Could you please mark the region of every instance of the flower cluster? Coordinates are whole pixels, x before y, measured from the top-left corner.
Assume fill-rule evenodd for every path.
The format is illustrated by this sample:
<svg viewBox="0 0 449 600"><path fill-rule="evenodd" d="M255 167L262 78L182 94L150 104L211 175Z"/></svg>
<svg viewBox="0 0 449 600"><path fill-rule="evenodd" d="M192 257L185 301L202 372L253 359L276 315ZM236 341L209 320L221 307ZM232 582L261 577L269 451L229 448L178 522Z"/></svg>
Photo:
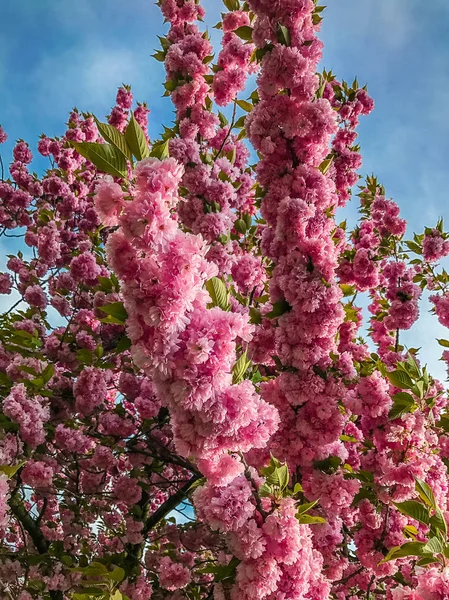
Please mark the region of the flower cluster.
<svg viewBox="0 0 449 600"><path fill-rule="evenodd" d="M313 0L224 0L226 10L216 28L224 33L216 60L208 33L203 31L204 9L197 0L160 0L159 5L169 29L154 57L166 66L165 93L175 105L175 123L156 140L148 138L148 105L135 102L129 85L120 87L106 123L74 108L62 138L41 137L36 149L50 164L40 178L33 172L31 147L21 139L14 144L8 178L0 180L0 236L23 237L22 250L10 255L0 279L0 293L19 300L0 316L0 595L23 600L70 600L75 595L141 600L338 600L362 598L437 600L447 598L449 422L445 387L430 375L416 348L406 349L401 335L418 321L422 298L429 298L439 324L449 327L449 275L439 262L449 254L449 236L441 221L408 240L399 209L373 175L357 188L361 217L352 229L337 221L338 209L350 201L362 161L356 131L360 119L374 108L365 86L338 81L331 71L317 72L323 48L318 36L323 8ZM439 339L445 361L449 365L449 340ZM257 89L240 98L255 74ZM258 155L252 166L246 137ZM229 105L230 119L213 107ZM8 138L0 126L0 145Z"/></svg>

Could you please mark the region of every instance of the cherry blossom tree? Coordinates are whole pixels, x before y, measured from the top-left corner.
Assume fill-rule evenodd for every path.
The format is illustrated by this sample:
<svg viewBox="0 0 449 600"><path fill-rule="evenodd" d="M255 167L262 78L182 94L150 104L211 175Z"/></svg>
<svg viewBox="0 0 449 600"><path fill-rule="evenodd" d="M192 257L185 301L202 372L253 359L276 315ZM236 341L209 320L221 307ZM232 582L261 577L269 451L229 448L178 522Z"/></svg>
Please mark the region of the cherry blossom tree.
<svg viewBox="0 0 449 600"><path fill-rule="evenodd" d="M375 107L365 87L338 80L332 71L317 72L323 47L318 37L324 7L311 0L226 0L221 22L222 44L215 56L203 23L204 9L194 0L159 0L169 30L154 57L166 65L165 92L175 107L175 124L155 140L148 139L148 105L134 103L130 87L121 87L107 121L73 110L62 138L41 137L37 149L51 165L41 177L31 172L32 152L22 139L15 145L8 175L3 169L0 185L0 234L24 238L22 251L8 257L7 272L0 274L0 293L19 297L1 317L0 372L0 592L10 600L163 600L356 600L442 600L449 597L448 489L449 423L445 385L433 378L418 350L404 347L400 335L418 320L420 296L427 289L439 323L449 327L449 275L438 262L449 254L449 238L441 221L409 240L397 206L374 176L360 180L361 157L356 130L360 119ZM339 209L351 201L359 204L360 218L353 230L338 221ZM441 339L442 359L449 363L449 341ZM232 108L230 122L219 109L223 105ZM369 299L368 313L361 310L362 298ZM253 73L257 88L248 90ZM0 127L0 144L7 138Z"/></svg>

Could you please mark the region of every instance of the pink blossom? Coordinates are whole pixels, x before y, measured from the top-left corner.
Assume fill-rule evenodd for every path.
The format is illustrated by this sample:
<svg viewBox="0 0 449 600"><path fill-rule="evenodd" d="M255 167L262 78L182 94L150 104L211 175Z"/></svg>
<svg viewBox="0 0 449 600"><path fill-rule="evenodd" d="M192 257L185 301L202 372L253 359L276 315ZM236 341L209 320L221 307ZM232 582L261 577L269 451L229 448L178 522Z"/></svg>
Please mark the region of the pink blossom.
<svg viewBox="0 0 449 600"><path fill-rule="evenodd" d="M124 203L123 200L124 195L120 186L113 182L107 182L105 181L99 185L95 198L95 207L103 224L110 227L118 225L118 217L122 209Z"/></svg>
<svg viewBox="0 0 449 600"><path fill-rule="evenodd" d="M138 484L137 480L126 476L123 476L115 480L114 487L114 493L117 499L129 505L132 505L138 503L142 496L142 488Z"/></svg>
<svg viewBox="0 0 449 600"><path fill-rule="evenodd" d="M11 293L12 285L12 280L11 276L7 273L0 273L0 293L3 294L9 294Z"/></svg>
<svg viewBox="0 0 449 600"><path fill-rule="evenodd" d="M81 372L76 381L73 387L73 391L75 398L77 411L78 410L84 414L90 414L96 407L101 405L105 401L107 392L107 385L104 371L86 365Z"/></svg>
<svg viewBox="0 0 449 600"><path fill-rule="evenodd" d="M45 441L45 435L44 424L49 420L50 414L48 407L45 403L44 399L39 396L32 397L28 396L24 384L20 383L14 385L10 393L5 399L3 403L3 413L19 425L21 438L34 449Z"/></svg>
<svg viewBox="0 0 449 600"><path fill-rule="evenodd" d="M32 161L32 154L28 147L28 144L23 141L18 141L13 150L14 160L22 163L27 164Z"/></svg>
<svg viewBox="0 0 449 600"><path fill-rule="evenodd" d="M9 509L8 505L9 491L9 487L7 478L4 474L0 474L0 531L5 532L9 522L9 514L8 516Z"/></svg>
<svg viewBox="0 0 449 600"><path fill-rule="evenodd" d="M48 304L48 300L46 294L40 286L36 284L37 285L32 285L27 288L24 294L24 299L27 303L40 309L45 309Z"/></svg>
<svg viewBox="0 0 449 600"><path fill-rule="evenodd" d="M22 482L36 488L49 488L52 484L52 480L54 473L53 467L48 463L41 461L28 461L21 474Z"/></svg>
<svg viewBox="0 0 449 600"><path fill-rule="evenodd" d="M174 562L168 556L161 559L159 569L159 582L162 588L172 591L186 587L191 580L191 575L189 569L182 564Z"/></svg>
<svg viewBox="0 0 449 600"><path fill-rule="evenodd" d="M196 490L193 497L195 507L197 511L199 518L207 522L210 527L224 531L237 531L250 519L255 510L255 505L251 502L252 494L250 485L244 475L240 475L231 482L228 486L214 488L211 484L207 484L203 487Z"/></svg>
<svg viewBox="0 0 449 600"><path fill-rule="evenodd" d="M91 284L95 282L100 274L100 268L95 259L94 255L88 252L85 252L73 258L70 264L70 273L73 279L78 283Z"/></svg>

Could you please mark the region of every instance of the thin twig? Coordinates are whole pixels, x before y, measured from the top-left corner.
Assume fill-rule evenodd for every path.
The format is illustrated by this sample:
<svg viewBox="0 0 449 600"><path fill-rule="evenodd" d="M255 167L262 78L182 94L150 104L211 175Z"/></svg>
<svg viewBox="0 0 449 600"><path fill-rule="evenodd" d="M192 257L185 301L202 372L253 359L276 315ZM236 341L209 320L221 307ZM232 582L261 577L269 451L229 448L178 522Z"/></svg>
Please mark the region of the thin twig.
<svg viewBox="0 0 449 600"><path fill-rule="evenodd" d="M234 101L234 106L233 113L230 126L227 133L217 153L213 159L214 161L218 159L226 143L229 138L234 125L236 113L237 102L237 98L235 98Z"/></svg>

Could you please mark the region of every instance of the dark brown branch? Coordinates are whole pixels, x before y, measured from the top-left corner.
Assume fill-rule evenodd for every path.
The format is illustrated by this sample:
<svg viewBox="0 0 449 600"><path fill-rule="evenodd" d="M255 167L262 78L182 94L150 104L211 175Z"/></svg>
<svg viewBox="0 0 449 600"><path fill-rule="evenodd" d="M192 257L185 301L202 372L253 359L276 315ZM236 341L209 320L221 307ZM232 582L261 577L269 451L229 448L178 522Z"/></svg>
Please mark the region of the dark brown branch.
<svg viewBox="0 0 449 600"><path fill-rule="evenodd" d="M50 545L43 535L37 522L31 517L19 495L18 487L12 493L9 501L9 505L13 514L25 530L29 534L38 553L42 555L47 553ZM49 593L52 600L63 600L63 591L52 590Z"/></svg>
<svg viewBox="0 0 449 600"><path fill-rule="evenodd" d="M17 488L12 494L9 501L9 505L12 512L30 536L39 554L44 554L48 551L49 543L43 535L38 525L30 515L24 505L19 495Z"/></svg>
<svg viewBox="0 0 449 600"><path fill-rule="evenodd" d="M145 535L152 529L187 497L187 492L195 482L199 480L201 476L198 474L194 474L185 485L180 488L177 492L169 497L147 520L142 533Z"/></svg>
<svg viewBox="0 0 449 600"><path fill-rule="evenodd" d="M173 510L187 497L187 493L193 484L202 477L200 474L194 474L177 492L172 495L153 513L145 519L145 523L142 532L144 539L140 544L129 544L126 546L127 558L126 562L131 573L133 568L138 565L143 554L147 535L153 528ZM144 493L143 503L139 503L145 512L148 508L149 497Z"/></svg>

